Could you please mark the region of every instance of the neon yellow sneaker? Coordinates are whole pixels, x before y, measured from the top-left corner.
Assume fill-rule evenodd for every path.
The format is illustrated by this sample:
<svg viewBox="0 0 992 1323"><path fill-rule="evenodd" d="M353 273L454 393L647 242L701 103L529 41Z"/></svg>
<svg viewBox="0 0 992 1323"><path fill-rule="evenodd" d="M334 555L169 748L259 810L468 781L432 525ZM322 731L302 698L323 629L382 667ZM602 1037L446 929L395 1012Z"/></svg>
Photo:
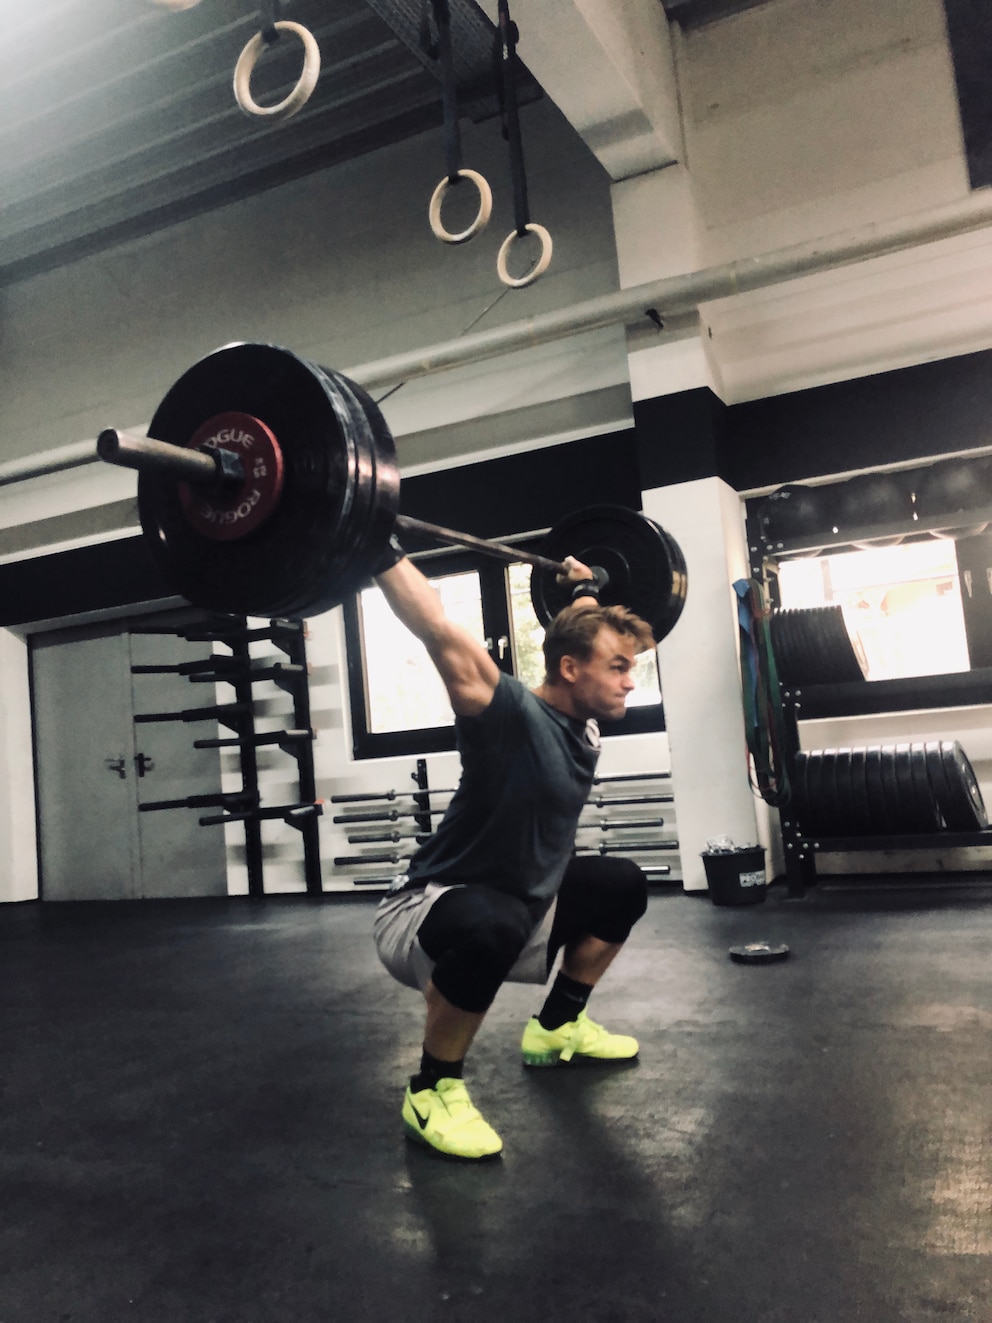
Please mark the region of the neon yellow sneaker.
<svg viewBox="0 0 992 1323"><path fill-rule="evenodd" d="M542 1067L568 1063L574 1056L605 1062L629 1061L637 1056L640 1047L637 1040L629 1036L613 1034L589 1018L584 1008L575 1019L553 1030L544 1029L537 1018L532 1018L525 1027L521 1044L523 1062L526 1066Z"/></svg>
<svg viewBox="0 0 992 1323"><path fill-rule="evenodd" d="M410 1139L427 1145L448 1156L476 1160L496 1157L502 1151L502 1141L471 1102L463 1079L441 1078L434 1089L426 1089L413 1093L407 1088L402 1111L403 1121Z"/></svg>

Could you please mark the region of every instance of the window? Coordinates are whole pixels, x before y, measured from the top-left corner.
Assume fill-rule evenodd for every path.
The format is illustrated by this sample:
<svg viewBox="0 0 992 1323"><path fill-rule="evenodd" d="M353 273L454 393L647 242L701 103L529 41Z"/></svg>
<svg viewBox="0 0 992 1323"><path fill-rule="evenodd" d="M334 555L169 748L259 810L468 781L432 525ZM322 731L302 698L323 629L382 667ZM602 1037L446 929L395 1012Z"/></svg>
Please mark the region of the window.
<svg viewBox="0 0 992 1323"><path fill-rule="evenodd" d="M356 758L425 753L454 748L453 716L444 688L422 645L395 619L378 589L370 587L344 605L354 749ZM540 683L544 672L542 646L544 631L534 613L530 598L530 565L507 563L461 551L444 551L419 558L419 564L442 596L447 613L468 628L486 646L499 666L531 688ZM601 723L604 735L665 729L656 652L640 656L634 675L637 686L628 702L628 714L621 723Z"/></svg>
<svg viewBox="0 0 992 1323"><path fill-rule="evenodd" d="M452 723L453 715L443 684L424 647L395 617L378 588L371 587L361 592L359 610L363 646L368 732L374 734L437 727ZM481 593L478 573L466 572L434 578L433 582L440 595L449 618L463 625L482 642L485 638L482 621Z"/></svg>

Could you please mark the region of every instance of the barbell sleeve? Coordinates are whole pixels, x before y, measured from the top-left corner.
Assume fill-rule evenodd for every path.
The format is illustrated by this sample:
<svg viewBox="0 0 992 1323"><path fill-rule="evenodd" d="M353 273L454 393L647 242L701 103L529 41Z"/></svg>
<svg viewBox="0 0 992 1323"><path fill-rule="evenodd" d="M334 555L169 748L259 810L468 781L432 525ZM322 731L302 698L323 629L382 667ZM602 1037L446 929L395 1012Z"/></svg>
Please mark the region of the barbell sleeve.
<svg viewBox="0 0 992 1323"><path fill-rule="evenodd" d="M198 486L232 485L237 487L245 478L237 455L230 451L209 453L109 428L102 430L97 439L97 453L102 461L144 472L162 472L177 480L184 480Z"/></svg>

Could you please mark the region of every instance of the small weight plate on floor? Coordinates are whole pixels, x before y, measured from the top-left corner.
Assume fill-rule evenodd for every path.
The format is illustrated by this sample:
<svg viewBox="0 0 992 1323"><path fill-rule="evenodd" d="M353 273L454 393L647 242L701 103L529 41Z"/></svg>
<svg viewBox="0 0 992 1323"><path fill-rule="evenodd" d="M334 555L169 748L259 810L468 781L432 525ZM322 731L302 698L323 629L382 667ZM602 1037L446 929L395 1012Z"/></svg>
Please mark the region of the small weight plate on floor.
<svg viewBox="0 0 992 1323"><path fill-rule="evenodd" d="M959 741L942 741L941 746L941 755L950 797L944 815L949 830L964 831L982 830L988 826L988 817L973 768Z"/></svg>
<svg viewBox="0 0 992 1323"><path fill-rule="evenodd" d="M928 834L938 832L942 829L942 816L930 783L927 768L926 746L922 743L913 743L910 747L911 768L915 795L916 811L918 823L917 830Z"/></svg>
<svg viewBox="0 0 992 1323"><path fill-rule="evenodd" d="M790 950L788 946L784 944L775 945L767 942L754 942L729 948L730 959L738 963L749 964L764 964L777 962L785 959L789 956Z"/></svg>

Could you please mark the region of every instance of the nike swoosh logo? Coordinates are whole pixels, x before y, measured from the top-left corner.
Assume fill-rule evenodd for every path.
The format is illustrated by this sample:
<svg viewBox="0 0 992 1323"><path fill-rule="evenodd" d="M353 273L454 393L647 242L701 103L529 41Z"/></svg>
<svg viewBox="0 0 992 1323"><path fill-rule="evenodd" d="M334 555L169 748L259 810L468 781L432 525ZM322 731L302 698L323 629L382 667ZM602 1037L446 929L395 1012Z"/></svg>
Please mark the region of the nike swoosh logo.
<svg viewBox="0 0 992 1323"><path fill-rule="evenodd" d="M430 1117L422 1117L413 1103L411 1101L411 1108L422 1130L426 1129Z"/></svg>

